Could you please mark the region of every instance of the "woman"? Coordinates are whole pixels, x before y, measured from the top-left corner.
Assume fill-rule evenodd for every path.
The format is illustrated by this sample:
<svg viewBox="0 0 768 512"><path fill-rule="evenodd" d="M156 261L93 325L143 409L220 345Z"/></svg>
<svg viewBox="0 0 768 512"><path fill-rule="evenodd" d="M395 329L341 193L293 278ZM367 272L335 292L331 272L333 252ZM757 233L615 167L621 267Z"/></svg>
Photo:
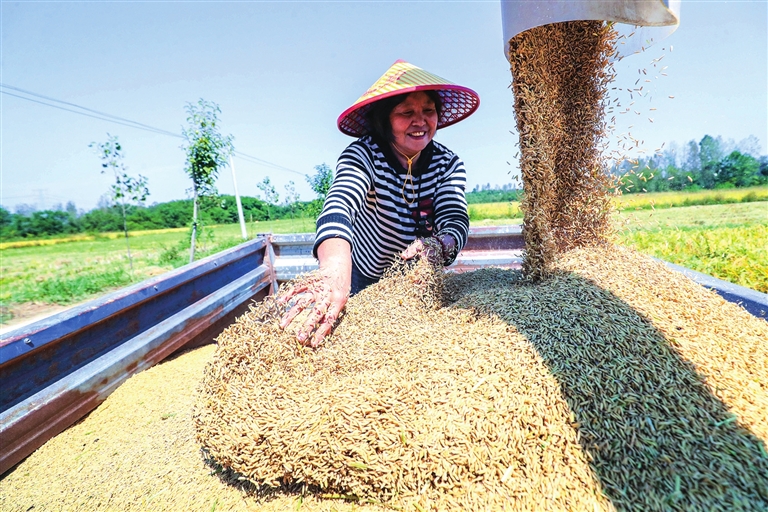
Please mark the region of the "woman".
<svg viewBox="0 0 768 512"><path fill-rule="evenodd" d="M339 159L334 180L317 223L317 234L313 252L319 261L318 279L289 290L279 299L284 304L295 298L296 302L281 320L281 327L285 327L306 308L313 307L309 317L297 334L297 340L315 348L331 330L349 296L377 281L396 258L425 257L436 263L450 264L466 242L469 224L465 194L465 172L462 161L452 152L433 140L436 130L464 119L477 109L480 100L473 90L453 84L399 59L370 89L338 118L338 127L343 133L359 138L345 149Z"/></svg>

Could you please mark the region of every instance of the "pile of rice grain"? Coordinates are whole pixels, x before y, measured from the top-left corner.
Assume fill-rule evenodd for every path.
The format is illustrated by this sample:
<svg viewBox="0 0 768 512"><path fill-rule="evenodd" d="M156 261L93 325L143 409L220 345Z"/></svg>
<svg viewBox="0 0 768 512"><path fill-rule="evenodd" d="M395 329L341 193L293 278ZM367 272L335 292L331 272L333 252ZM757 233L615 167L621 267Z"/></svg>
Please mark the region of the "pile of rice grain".
<svg viewBox="0 0 768 512"><path fill-rule="evenodd" d="M400 506L439 510L575 510L750 509L768 506L768 458L764 450L768 433L768 324L653 261L626 249L579 249L565 254L550 277L534 284L512 270L489 269L447 277L443 287L429 287L426 298L414 290L412 274L392 276L349 300L345 316L331 338L317 351L305 349L277 327L273 305L261 303L220 336L218 350L206 372L195 417L198 439L213 459L259 486L290 490L301 484L317 493L347 494Z"/></svg>
<svg viewBox="0 0 768 512"><path fill-rule="evenodd" d="M354 505L332 500L320 501L310 496L288 495L257 497L246 483L232 478L230 486L202 459L192 424L192 411L196 388L215 349L215 345L207 345L179 355L131 377L86 417L46 443L0 479L0 510L5 512L54 511L172 511L199 512L255 510L268 511L304 510L345 512L355 510Z"/></svg>
<svg viewBox="0 0 768 512"><path fill-rule="evenodd" d="M474 510L503 507L512 502L527 508L562 508L569 503L581 508L605 505L579 446L567 407L536 351L520 337L509 338L507 323L488 319L479 322L472 311L438 308L440 275L422 264L412 272L428 272L435 285L425 290L414 286L414 273L393 275L352 298L334 335L317 351L304 349L286 332L279 330L271 303L261 303L220 336L218 350L201 386L201 400L196 417L199 439L213 459L258 484L277 487L305 484L322 492L340 493L430 508ZM547 438L557 450L542 450L540 444ZM534 368L534 375L521 374L520 368ZM550 410L551 419L546 421L541 413Z"/></svg>
<svg viewBox="0 0 768 512"><path fill-rule="evenodd" d="M614 78L610 59L615 55L616 32L607 23L600 21L572 21L535 27L517 35L509 41L509 59L513 78L514 106L519 136L520 162L524 191L521 207L525 215L523 225L526 245L523 266L526 275L533 279L541 278L551 270L559 254L570 249L602 242L609 236L611 212L610 177L605 167L600 143L606 132L605 114L608 86Z"/></svg>

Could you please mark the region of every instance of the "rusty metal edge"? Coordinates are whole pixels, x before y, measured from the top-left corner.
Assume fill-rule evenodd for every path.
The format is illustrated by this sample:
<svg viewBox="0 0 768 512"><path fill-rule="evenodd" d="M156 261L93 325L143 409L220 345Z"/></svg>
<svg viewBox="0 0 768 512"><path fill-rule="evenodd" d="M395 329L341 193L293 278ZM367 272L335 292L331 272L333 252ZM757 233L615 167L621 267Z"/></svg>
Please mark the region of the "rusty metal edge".
<svg viewBox="0 0 768 512"><path fill-rule="evenodd" d="M203 331L214 322L270 285L270 270L267 265L262 265L182 311L174 315L51 385L14 407L0 414L0 437L2 444L0 451L0 476L49 440L96 407L123 382L132 375L158 363Z"/></svg>

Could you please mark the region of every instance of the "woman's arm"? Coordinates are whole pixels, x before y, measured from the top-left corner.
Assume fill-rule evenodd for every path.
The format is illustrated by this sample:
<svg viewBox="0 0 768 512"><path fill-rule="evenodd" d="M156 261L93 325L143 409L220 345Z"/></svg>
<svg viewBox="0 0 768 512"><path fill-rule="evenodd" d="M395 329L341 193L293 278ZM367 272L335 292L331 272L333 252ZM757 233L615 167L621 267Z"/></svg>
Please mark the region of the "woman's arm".
<svg viewBox="0 0 768 512"><path fill-rule="evenodd" d="M457 156L450 154L451 158L446 164L446 171L439 179L434 198L435 216L435 226L436 230L433 236L434 242L422 239L415 240L400 256L404 259L410 259L416 256L425 257L434 263L439 263L446 266L450 265L455 259L457 254L466 243L469 229L469 219L465 193L466 173L462 163Z"/></svg>
<svg viewBox="0 0 768 512"><path fill-rule="evenodd" d="M351 247L347 241L339 238L326 239L318 248L319 272L326 278L329 289L329 295L326 299L327 306L324 313L321 306L320 311L313 311L303 328L297 336L300 342L307 340L315 325L319 325L310 346L316 347L321 343L325 336L329 334L349 297L351 286L351 274L352 270Z"/></svg>
<svg viewBox="0 0 768 512"><path fill-rule="evenodd" d="M278 300L284 305L294 298L295 303L281 320L280 325L284 329L303 311L312 308L309 317L297 332L297 338L302 344L317 347L329 333L348 300L351 287L351 249L354 219L362 205L366 194L370 187L370 177L364 147L359 143L353 143L342 154L337 165L336 174L317 223L317 234L313 252L319 262L319 269L312 278L287 290Z"/></svg>
<svg viewBox="0 0 768 512"><path fill-rule="evenodd" d="M280 321L280 328L286 328L294 318L311 306L311 311L303 326L297 330L297 340L306 346L317 347L330 332L348 299L351 287L351 273L352 265L350 244L342 238L328 238L317 247L319 269L313 279L291 289L279 299L284 304L296 297L296 302Z"/></svg>
<svg viewBox="0 0 768 512"><path fill-rule="evenodd" d="M469 231L469 217L465 193L466 173L462 162L457 156L453 155L445 174L440 180L435 196L435 225L436 231L435 235L441 242L447 253L446 265L452 263L456 255L466 243Z"/></svg>

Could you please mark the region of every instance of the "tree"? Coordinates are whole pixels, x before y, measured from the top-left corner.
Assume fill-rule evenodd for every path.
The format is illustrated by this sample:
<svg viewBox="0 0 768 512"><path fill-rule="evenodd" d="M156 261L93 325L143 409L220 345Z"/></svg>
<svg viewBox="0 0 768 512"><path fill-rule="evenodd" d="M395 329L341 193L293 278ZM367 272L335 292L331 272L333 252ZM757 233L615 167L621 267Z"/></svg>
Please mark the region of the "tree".
<svg viewBox="0 0 768 512"><path fill-rule="evenodd" d="M701 161L699 153L699 144L694 140L690 140L683 149L683 153L681 157L681 166L680 171L671 184L672 190L682 190L689 187L699 180L700 169Z"/></svg>
<svg viewBox="0 0 768 512"><path fill-rule="evenodd" d="M291 218L293 218L295 213L296 208L300 197L295 188L295 183L291 180L285 186L285 197L284 202L286 207L288 207L290 212Z"/></svg>
<svg viewBox="0 0 768 512"><path fill-rule="evenodd" d="M327 164L323 163L314 167L316 172L313 176L305 175L306 180L310 185L312 189L317 195L317 199L310 206L310 212L313 217L317 217L321 211L329 190L333 182L333 170Z"/></svg>
<svg viewBox="0 0 768 512"><path fill-rule="evenodd" d="M714 138L709 135L705 135L699 143L700 170L697 184L703 188L708 189L713 188L716 182L716 178L717 168L722 157L723 157L722 142L722 137Z"/></svg>
<svg viewBox="0 0 768 512"><path fill-rule="evenodd" d="M763 155L758 159L759 165L759 175L761 183L768 183L768 155Z"/></svg>
<svg viewBox="0 0 768 512"><path fill-rule="evenodd" d="M123 150L117 136L112 136L108 133L106 142L102 143L92 142L89 147L94 148L102 161L102 174L111 171L115 179L115 183L111 187L111 199L114 204L119 204L122 211L123 225L131 274L133 270L127 223L126 200L133 204L142 204L150 193L147 187L147 178L141 175L137 178L129 176L126 172Z"/></svg>
<svg viewBox="0 0 768 512"><path fill-rule="evenodd" d="M32 204L23 203L15 205L15 213L20 216L29 217L37 210L36 206Z"/></svg>
<svg viewBox="0 0 768 512"><path fill-rule="evenodd" d="M717 184L735 187L746 187L759 184L760 180L759 172L760 168L759 161L752 156L743 154L738 151L733 151L719 162L717 176Z"/></svg>
<svg viewBox="0 0 768 512"><path fill-rule="evenodd" d="M8 238L14 235L15 233L13 229L13 215L9 211L4 208L0 206L0 239Z"/></svg>
<svg viewBox="0 0 768 512"><path fill-rule="evenodd" d="M279 200L279 195L276 191L274 186L272 185L269 177L265 177L257 186L261 191L264 197L264 201L266 202L267 206L267 219L271 221L272 217L271 213L272 211L272 205L276 205Z"/></svg>
<svg viewBox="0 0 768 512"><path fill-rule="evenodd" d="M190 247L190 263L194 261L196 240L198 224L199 197L215 197L217 193L215 182L218 176L219 169L226 166L228 157L234 152L233 135L222 135L218 128L219 121L218 116L221 112L220 107L215 103L206 101L202 98L195 104L187 103L186 108L188 126L181 131L186 142L182 147L186 153L185 171L192 180L193 205L192 228Z"/></svg>
<svg viewBox="0 0 768 512"><path fill-rule="evenodd" d="M68 201L65 207L65 210L70 217L74 219L78 217L78 212L75 203L72 201Z"/></svg>
<svg viewBox="0 0 768 512"><path fill-rule="evenodd" d="M761 145L760 141L757 137L753 135L749 135L748 137L740 141L736 147L736 150L743 154L751 156L755 158L760 158L760 153Z"/></svg>

